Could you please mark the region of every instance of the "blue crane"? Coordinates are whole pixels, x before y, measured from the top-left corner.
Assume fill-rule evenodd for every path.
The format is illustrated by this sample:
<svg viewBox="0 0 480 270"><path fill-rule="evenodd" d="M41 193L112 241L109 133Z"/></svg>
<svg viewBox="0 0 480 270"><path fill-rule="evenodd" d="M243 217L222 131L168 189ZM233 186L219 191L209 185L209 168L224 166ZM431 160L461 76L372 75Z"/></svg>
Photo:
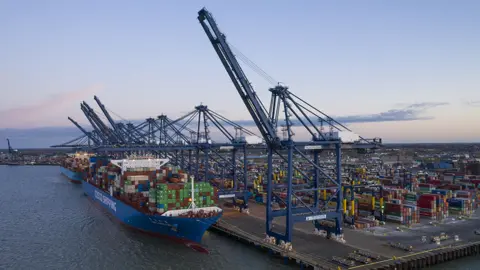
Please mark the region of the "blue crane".
<svg viewBox="0 0 480 270"><path fill-rule="evenodd" d="M10 155L13 155L15 151L11 146L10 141L7 137L6 141L7 140L8 147L8 151Z"/></svg>
<svg viewBox="0 0 480 270"><path fill-rule="evenodd" d="M92 108L87 104L85 102L81 103L81 108L93 129L92 131L88 131L70 117L68 117L69 121L73 123L84 135L62 144L51 146L54 147L61 147L89 149L92 150L97 147L102 147L111 146L117 144L125 145L126 144L132 145L137 144L142 144L143 142L139 139L137 127L130 123L125 124L123 123L115 123L105 107L96 96L94 98L109 122L114 127L113 131L109 128L102 121Z"/></svg>
<svg viewBox="0 0 480 270"><path fill-rule="evenodd" d="M10 157L9 158L13 160L15 160L18 154L18 150L12 148L11 145L10 141L7 137L6 141L7 139L8 148L8 152Z"/></svg>
<svg viewBox="0 0 480 270"><path fill-rule="evenodd" d="M110 128L102 122L97 113L83 101L81 108L94 130L90 133L99 134L100 139L94 142L94 146L91 150L95 152L114 152L116 153L136 151L147 151L162 156L170 158L172 165L177 165L183 168L188 168L187 163L184 159L183 154L184 150L192 151L193 147L189 148L180 142L185 141L186 137L182 134L183 138L178 138L179 131L172 126L175 122L164 115L158 116L158 119L148 118L143 122L135 125L131 123L116 123L105 106L97 96L93 96L95 100L105 116L112 128ZM178 155L178 152L183 153L180 159ZM84 135L86 131L81 129ZM191 158L189 164L192 163Z"/></svg>
<svg viewBox="0 0 480 270"><path fill-rule="evenodd" d="M126 144L129 138L129 133L124 130L123 128L124 126L120 124L120 125L116 123L115 122L110 115L106 108L101 102L97 96L94 96L94 98L100 108L110 124L113 129L113 133L116 140L118 142L122 144Z"/></svg>
<svg viewBox="0 0 480 270"><path fill-rule="evenodd" d="M92 149L90 148L94 147L92 146L89 137L85 136L86 135L82 135L69 141L58 145L54 145L50 147L55 148L73 148L77 150L87 151Z"/></svg>
<svg viewBox="0 0 480 270"><path fill-rule="evenodd" d="M220 183L216 182L220 198L233 198L234 203L239 196L244 201L239 205L242 210L248 208L247 140L242 135L256 136L254 133L231 121L204 105L195 106L194 110L177 119L173 120L162 114L156 118L148 118L138 125L117 123L113 120L107 109L96 96L94 98L113 129L103 123L93 109L83 102L81 108L94 131L88 131L71 118L68 119L82 131L83 135L68 142L54 147L70 147L87 149L99 153L118 153L136 151L147 151L169 158L172 164L180 167L201 181L206 181L222 179ZM211 136L211 128L216 128L216 134L224 137L222 142L217 142ZM226 185L225 179L232 179L232 185ZM243 154L243 158L238 159L239 152Z"/></svg>
<svg viewBox="0 0 480 270"><path fill-rule="evenodd" d="M92 132L88 132L79 124L74 120L72 118L68 117L68 120L72 122L75 126L83 132L85 136L86 136L96 145L102 144L101 143L101 142L97 137L99 136Z"/></svg>
<svg viewBox="0 0 480 270"><path fill-rule="evenodd" d="M188 135L184 134L185 129L188 133L193 131L181 122L185 117L180 117L179 119L173 120L166 116L167 115L162 114L157 117L156 121L152 122L155 127L154 131L158 129L158 133L152 134L152 136L158 141L158 145L165 146L172 146L181 147L173 152L163 152L159 154L170 158L172 164L179 166L190 174L191 174L194 167L193 156L193 149L186 149L185 146L189 145L189 139ZM186 155L186 151L188 154L188 160Z"/></svg>
<svg viewBox="0 0 480 270"><path fill-rule="evenodd" d="M186 140L187 144L196 147L195 154L194 174L197 179L205 181L209 181L215 178L220 179L219 183L212 182L219 190L219 198L232 198L235 202L237 197L242 198L242 203L238 205L242 211L248 209L248 197L247 146L247 141L243 135L254 136L258 137L256 134L244 128L204 105L200 104L191 111L176 121L176 123L182 122L182 126L181 130L187 130L190 134L190 138ZM212 138L212 131L217 134L218 141ZM225 179L232 179L232 185L227 185ZM242 161L238 159L238 153L243 153ZM210 164L211 160L216 167L212 168ZM204 165L202 171L200 171L200 164ZM220 134L224 139L220 142ZM209 170L214 169L214 174ZM238 180L241 180L241 186Z"/></svg>
<svg viewBox="0 0 480 270"><path fill-rule="evenodd" d="M77 123L70 118L68 119L87 136L93 141L92 150L97 151L111 151L115 152L130 151L142 150L151 151L155 150L160 151L162 150L169 151L173 149L180 149L185 144L179 144L182 138L170 138L166 141L166 137L171 136L172 132L166 131L170 126L176 122L163 115L158 117L158 119L148 118L139 124L115 122L107 109L97 96L93 96L111 126L109 127L101 120L99 116L86 102L82 102L80 107L94 130L90 132L87 131ZM182 135L185 141L186 136Z"/></svg>
<svg viewBox="0 0 480 270"><path fill-rule="evenodd" d="M110 145L121 145L124 141L123 137L110 128L103 122L95 111L94 111L85 101L81 103L81 108L87 118L94 129L99 133L103 140L103 144ZM103 103L100 109L104 110ZM96 100L101 104L97 98ZM115 126L115 123L112 124Z"/></svg>
<svg viewBox="0 0 480 270"><path fill-rule="evenodd" d="M241 135L257 136L254 133L229 120L218 113L213 111L204 105L195 106L194 110L173 121L165 115L159 115L157 119L151 118L135 126L128 123L129 135L135 137L135 141L127 140L128 144L115 146L105 142L111 142L107 133L99 120L94 117L92 111L82 106L84 112L94 128L94 133L101 133L103 138L94 143L93 151L98 152L150 151L162 156L169 157L173 165L177 165L194 176L200 181L208 181L214 179L232 179L233 186L226 188L223 181L217 185L219 189L219 196L223 198L232 197L230 198L242 197L243 202L240 206L241 210L247 208L247 189L248 185L246 140ZM97 102L112 126L117 125L111 117L103 104L96 98ZM215 142L211 137L211 128L216 128L218 135L223 135L224 142ZM238 159L238 152L243 152L243 162ZM243 189L238 185L239 179L242 183ZM227 151L231 151L231 155L224 155ZM211 168L211 161L216 168ZM81 129L84 134L89 133ZM236 131L232 134L232 129ZM213 173L210 169L214 169Z"/></svg>
<svg viewBox="0 0 480 270"><path fill-rule="evenodd" d="M96 146L101 145L102 141L101 138L95 130L89 132L84 128L77 122L70 117L68 117L68 120L76 126L76 127L84 134L67 142L58 145L54 145L50 147L57 148L72 148L85 150L89 150Z"/></svg>
<svg viewBox="0 0 480 270"><path fill-rule="evenodd" d="M95 121L91 113L83 103L80 104L81 109L95 132L99 137L101 141L101 144L109 145L110 144L107 136L103 130L101 125Z"/></svg>
<svg viewBox="0 0 480 270"><path fill-rule="evenodd" d="M9 159L13 161L18 161L18 159L23 159L23 157L18 150L11 147L11 144L9 139L7 137L6 141L7 140L8 147ZM17 165L16 163L15 165Z"/></svg>
<svg viewBox="0 0 480 270"><path fill-rule="evenodd" d="M312 221L317 229L327 230L324 220L334 220L333 230L328 230L330 236L333 232L336 236L342 237L342 219L343 215L341 205L343 201L341 189L342 184L341 173L341 149L363 149L376 148L381 141L376 138L372 140L361 138L354 143L344 144L341 139L334 136L334 131L350 130L288 90L288 87L279 84L269 89L271 93L271 103L268 111L259 99L226 40L226 36L220 31L212 15L205 8L198 11L198 19L222 63L260 132L267 146L267 156L268 168L267 172L266 231L267 235L272 236L279 242L291 243L294 222ZM286 187L273 184L273 157L274 153L287 163ZM334 150L336 155L336 166L333 174L327 171L320 165L319 155L322 150ZM332 190L338 202L335 211L330 211L326 208L327 202L323 205L319 204L319 191L327 189ZM305 142L299 142L293 139L294 133L294 121L311 136L312 140ZM272 227L273 218L285 216L285 225L286 229L284 233L274 231ZM294 155L302 157L312 169L313 173L300 169L294 162ZM293 185L294 171L300 173L298 177L310 184L310 188L306 188L305 185ZM281 139L277 132L281 108L284 113L283 137ZM286 209L274 210L272 205L272 199L284 203ZM304 201L298 194L309 193L313 198L313 203ZM331 129L329 133L324 132L324 123ZM292 202L295 198L298 202L295 207ZM320 128L315 124L320 121ZM314 158L309 157L310 152Z"/></svg>

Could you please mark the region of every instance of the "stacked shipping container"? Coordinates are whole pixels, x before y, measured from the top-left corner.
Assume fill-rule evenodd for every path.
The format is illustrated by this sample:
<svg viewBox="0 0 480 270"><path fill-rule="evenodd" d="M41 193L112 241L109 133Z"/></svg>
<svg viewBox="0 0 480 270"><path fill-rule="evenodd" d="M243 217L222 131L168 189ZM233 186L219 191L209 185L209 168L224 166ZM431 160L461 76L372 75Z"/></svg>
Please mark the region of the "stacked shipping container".
<svg viewBox="0 0 480 270"><path fill-rule="evenodd" d="M156 210L159 214L171 210L187 209L191 204L192 191L190 182L187 184L157 184L155 189L150 189L150 201L156 204L156 209L154 209L152 205L152 211ZM218 195L215 189L208 183L194 183L194 204L199 207L203 207L214 206L216 203L216 199Z"/></svg>
<svg viewBox="0 0 480 270"><path fill-rule="evenodd" d="M87 172L88 170L89 162L88 158L77 157L73 158L71 157L69 157L63 160L61 165L65 168L66 168L73 172Z"/></svg>
<svg viewBox="0 0 480 270"><path fill-rule="evenodd" d="M428 183L419 183L418 188L418 193L423 194L428 194L432 192L432 190L436 187L432 184Z"/></svg>
<svg viewBox="0 0 480 270"><path fill-rule="evenodd" d="M415 205L403 204L401 200L393 200L385 204L385 208L386 220L395 222L409 226L415 223L419 223L419 211Z"/></svg>
<svg viewBox="0 0 480 270"><path fill-rule="evenodd" d="M418 200L417 205L420 209L420 216L428 218L434 220L441 220L448 216L448 205L446 201L446 197L441 194L421 194Z"/></svg>
<svg viewBox="0 0 480 270"><path fill-rule="evenodd" d="M476 196L476 192L472 190L473 191L471 191L458 190L453 193L453 197L448 200L449 206L449 212L450 214L459 215L471 215L476 207L476 204L474 199Z"/></svg>
<svg viewBox="0 0 480 270"><path fill-rule="evenodd" d="M97 159L95 163L91 166L89 182L99 188L133 207L139 211L148 214L160 214L172 210L177 210L188 209L191 205L192 190L191 183L186 183L188 175L175 168L168 166L158 170L154 168L141 168L129 169L121 174L121 169L111 164L107 164L106 160ZM201 207L215 206L217 203L218 194L216 189L208 183L203 183L195 183L193 192L195 205ZM198 217L205 217L206 213L200 212ZM185 216L192 217L193 213L186 213Z"/></svg>

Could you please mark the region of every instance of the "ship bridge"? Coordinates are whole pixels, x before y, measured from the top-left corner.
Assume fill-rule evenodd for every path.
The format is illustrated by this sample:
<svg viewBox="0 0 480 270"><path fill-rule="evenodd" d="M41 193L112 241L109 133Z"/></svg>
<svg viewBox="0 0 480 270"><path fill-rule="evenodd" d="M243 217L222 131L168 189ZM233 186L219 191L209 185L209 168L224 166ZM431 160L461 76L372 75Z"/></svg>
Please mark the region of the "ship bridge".
<svg viewBox="0 0 480 270"><path fill-rule="evenodd" d="M169 159L151 158L147 159L129 159L115 160L111 160L111 163L120 168L121 168L122 172L122 173L130 169L143 168L154 168L158 170L163 166L169 162Z"/></svg>

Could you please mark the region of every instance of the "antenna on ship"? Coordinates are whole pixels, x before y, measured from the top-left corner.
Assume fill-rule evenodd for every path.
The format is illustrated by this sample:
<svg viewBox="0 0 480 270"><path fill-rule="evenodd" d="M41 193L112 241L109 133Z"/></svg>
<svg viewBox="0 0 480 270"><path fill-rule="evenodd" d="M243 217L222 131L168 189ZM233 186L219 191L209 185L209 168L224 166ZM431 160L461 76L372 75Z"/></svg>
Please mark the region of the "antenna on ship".
<svg viewBox="0 0 480 270"><path fill-rule="evenodd" d="M190 197L191 202L189 208L190 209L195 209L196 207L195 200L194 202L195 197L194 194L194 176L190 176L191 182L191 199Z"/></svg>

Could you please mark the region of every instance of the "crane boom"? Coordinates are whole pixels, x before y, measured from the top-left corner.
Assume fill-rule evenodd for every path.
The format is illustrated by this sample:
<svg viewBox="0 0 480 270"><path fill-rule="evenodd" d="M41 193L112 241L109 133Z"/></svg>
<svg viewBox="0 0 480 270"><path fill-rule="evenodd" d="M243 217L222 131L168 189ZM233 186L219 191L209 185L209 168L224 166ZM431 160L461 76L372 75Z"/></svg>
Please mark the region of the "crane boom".
<svg viewBox="0 0 480 270"><path fill-rule="evenodd" d="M118 134L124 138L123 141L125 143L134 143L135 141L135 137L131 134L130 134L126 128L126 126L122 123L115 123L117 128Z"/></svg>
<svg viewBox="0 0 480 270"><path fill-rule="evenodd" d="M120 141L120 142L125 143L125 140L121 131L118 126L110 115L106 108L96 95L94 98L98 105L101 109L103 113L112 127L113 129L113 133L115 138Z"/></svg>
<svg viewBox="0 0 480 270"><path fill-rule="evenodd" d="M204 8L198 12L198 19L209 39L237 90L261 133L267 144L275 144L280 141L275 128L268 116L268 114L264 109L256 95L254 90L247 78L226 40L225 36L219 29L215 21L210 12L209 12Z"/></svg>
<svg viewBox="0 0 480 270"><path fill-rule="evenodd" d="M96 144L101 144L101 142L94 137L92 133L87 131L74 120L72 118L68 117L68 121L69 120L79 129L91 140Z"/></svg>
<svg viewBox="0 0 480 270"><path fill-rule="evenodd" d="M101 129L95 122L92 118L89 111L88 110L84 105L85 104L81 103L80 106L85 116L89 122L96 133L104 143L108 143L108 139L104 133Z"/></svg>
<svg viewBox="0 0 480 270"><path fill-rule="evenodd" d="M92 120L96 123L98 128L103 132L110 143L113 144L118 143L119 139L117 134L116 134L104 123L103 122L91 107L84 101L82 104L86 109Z"/></svg>
<svg viewBox="0 0 480 270"><path fill-rule="evenodd" d="M7 137L6 141L7 140L9 154L13 154L14 151L12 147L11 146L10 141Z"/></svg>
<svg viewBox="0 0 480 270"><path fill-rule="evenodd" d="M99 106L106 117L113 129L117 129L118 128L109 113L106 109L102 102L101 102L97 96L94 96L94 100L97 102L98 106Z"/></svg>

